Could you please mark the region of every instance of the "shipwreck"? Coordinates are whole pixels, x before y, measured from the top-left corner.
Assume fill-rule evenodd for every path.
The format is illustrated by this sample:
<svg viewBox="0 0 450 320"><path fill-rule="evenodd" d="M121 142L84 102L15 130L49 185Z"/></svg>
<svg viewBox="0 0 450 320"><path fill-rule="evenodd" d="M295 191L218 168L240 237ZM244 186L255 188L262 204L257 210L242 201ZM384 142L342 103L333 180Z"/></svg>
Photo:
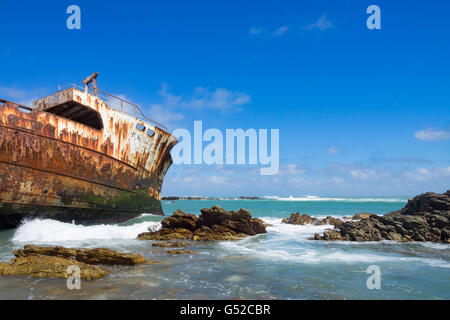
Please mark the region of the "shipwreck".
<svg viewBox="0 0 450 320"><path fill-rule="evenodd" d="M96 79L99 74L95 73L83 81L83 86L71 85L43 98L33 101L33 108L5 100L0 100L0 228L17 227L23 219L46 218L83 224L116 223L128 220L143 213L164 214L159 199L164 177L172 162L170 151L178 141L164 126L146 117L137 105L98 89Z"/></svg>

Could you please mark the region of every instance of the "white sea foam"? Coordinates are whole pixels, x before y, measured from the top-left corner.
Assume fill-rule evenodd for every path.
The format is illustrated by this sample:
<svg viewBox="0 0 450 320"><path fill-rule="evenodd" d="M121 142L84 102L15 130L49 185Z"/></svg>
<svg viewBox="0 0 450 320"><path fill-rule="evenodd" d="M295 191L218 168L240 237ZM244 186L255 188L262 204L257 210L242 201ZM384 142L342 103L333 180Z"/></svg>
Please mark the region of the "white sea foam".
<svg viewBox="0 0 450 320"><path fill-rule="evenodd" d="M394 255L386 255L370 252L360 252L363 250L357 250L350 252L346 249L342 249L341 244L357 245L361 244L368 245L379 245L380 242L366 242L362 243L345 241L332 243L332 248L323 246L331 243L328 242L318 242L306 240L316 233L321 233L328 228L334 228L330 225L318 226L309 224L305 226L285 224L281 223L282 218L266 217L262 217L262 221L272 225L267 228L271 237L266 237L261 241L256 243L250 238L235 242L224 242L220 244L228 251L243 254L265 260L312 264L323 263L365 263L388 262L411 262L427 264L433 267L450 268L450 263L441 259L437 259L414 257L409 257ZM436 248L435 244L424 244L424 245ZM440 249L447 245L439 245L436 247ZM387 244L387 240L381 243ZM398 244L396 241L391 243Z"/></svg>
<svg viewBox="0 0 450 320"><path fill-rule="evenodd" d="M271 249L264 247L251 248L242 242L224 242L220 244L227 250L243 254L264 260L276 261L277 262L283 261L288 262L312 264L325 263L365 263L388 262L413 262L427 264L434 267L450 268L450 263L443 260L426 258L412 257L406 257L382 255L370 253L351 253L340 250L339 251L333 250L331 251L326 249L322 250L316 249L289 250L293 247L286 247L286 249Z"/></svg>
<svg viewBox="0 0 450 320"><path fill-rule="evenodd" d="M129 226L109 225L101 225L85 226L61 222L49 219L37 219L24 222L16 231L12 240L18 242L30 242L34 243L45 242L54 242L80 240L124 239L135 239L138 234L147 231L149 227L157 227L161 223L148 221L134 224Z"/></svg>
<svg viewBox="0 0 450 320"><path fill-rule="evenodd" d="M314 233L322 233L325 229L334 227L331 225L326 225L316 226L311 224L303 225L295 225L282 223L282 218L264 217L260 218L266 223L270 225L267 229L269 232L276 235L276 240L301 240L301 239L305 240L310 237L314 235Z"/></svg>
<svg viewBox="0 0 450 320"><path fill-rule="evenodd" d="M307 195L307 196L296 197L292 196L287 197L271 196L267 196L261 197L268 200L287 201L295 201L299 202L312 201L325 201L348 202L407 202L407 199L398 198L394 198L372 197L357 198L337 197L323 197Z"/></svg>

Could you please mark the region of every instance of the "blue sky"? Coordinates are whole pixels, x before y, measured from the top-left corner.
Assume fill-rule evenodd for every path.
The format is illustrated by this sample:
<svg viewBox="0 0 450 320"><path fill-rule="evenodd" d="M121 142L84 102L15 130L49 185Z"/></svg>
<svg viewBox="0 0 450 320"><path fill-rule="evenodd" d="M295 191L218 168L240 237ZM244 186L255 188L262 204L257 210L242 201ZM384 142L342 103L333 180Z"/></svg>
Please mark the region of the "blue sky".
<svg viewBox="0 0 450 320"><path fill-rule="evenodd" d="M25 1L18 5L16 1L3 0L0 5L0 97L28 104L34 99L53 92L59 84L77 83L94 71L99 71L99 86L106 91L123 95L142 106L149 116L168 125L170 129L183 128L192 129L194 120L203 120L203 128L265 128L280 129L280 173L273 176L260 176L256 166L232 166L181 165L170 167L162 192L168 195L275 195L408 196L427 191L442 192L450 188L450 32L448 21L450 6L448 1L199 1ZM368 30L366 9L371 3L381 7L381 30ZM75 3L81 8L81 30L68 30L66 8Z"/></svg>

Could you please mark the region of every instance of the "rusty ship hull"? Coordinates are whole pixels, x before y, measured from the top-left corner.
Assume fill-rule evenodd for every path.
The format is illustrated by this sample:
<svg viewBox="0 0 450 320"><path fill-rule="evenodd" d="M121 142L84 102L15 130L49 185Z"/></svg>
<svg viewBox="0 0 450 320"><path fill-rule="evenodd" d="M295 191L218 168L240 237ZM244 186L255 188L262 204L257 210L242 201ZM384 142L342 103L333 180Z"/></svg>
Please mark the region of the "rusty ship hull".
<svg viewBox="0 0 450 320"><path fill-rule="evenodd" d="M163 214L160 201L160 193L164 177L172 162L170 151L178 140L165 130L129 114L110 108L106 102L88 91L71 87L34 102L33 108L27 109L17 104L7 101L0 102L0 228L17 227L23 219L42 218L49 218L61 221L85 224L115 223L124 221L144 213Z"/></svg>

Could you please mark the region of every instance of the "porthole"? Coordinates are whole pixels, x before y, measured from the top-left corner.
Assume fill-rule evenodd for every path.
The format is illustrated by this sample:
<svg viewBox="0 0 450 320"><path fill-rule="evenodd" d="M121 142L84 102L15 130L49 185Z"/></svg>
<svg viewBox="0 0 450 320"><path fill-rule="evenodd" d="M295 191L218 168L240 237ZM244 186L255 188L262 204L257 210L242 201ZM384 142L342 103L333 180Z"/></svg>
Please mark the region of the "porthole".
<svg viewBox="0 0 450 320"><path fill-rule="evenodd" d="M145 126L141 125L143 124L137 123L136 128L140 131L144 132L145 130Z"/></svg>

